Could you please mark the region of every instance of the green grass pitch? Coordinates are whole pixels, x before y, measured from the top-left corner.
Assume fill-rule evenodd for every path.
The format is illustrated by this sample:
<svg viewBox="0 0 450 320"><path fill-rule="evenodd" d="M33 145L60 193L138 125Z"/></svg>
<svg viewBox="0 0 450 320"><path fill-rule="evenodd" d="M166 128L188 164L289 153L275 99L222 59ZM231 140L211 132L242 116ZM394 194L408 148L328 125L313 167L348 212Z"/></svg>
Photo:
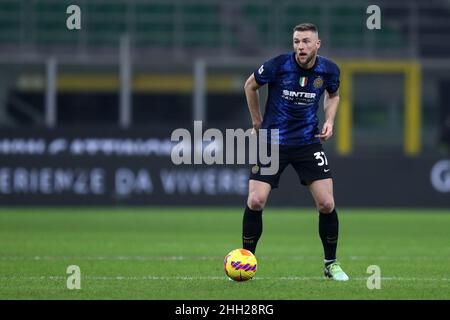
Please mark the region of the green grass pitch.
<svg viewBox="0 0 450 320"><path fill-rule="evenodd" d="M313 209L287 209L267 208L264 213L264 232L257 249L258 269L254 280L241 283L228 281L223 270L223 259L228 252L241 246L242 208L229 209L213 208L192 209L180 208L24 209L1 208L0 216L0 299L220 299L295 299L450 299L450 215L448 210L402 210L384 209L364 210L340 208L339 212L340 226L338 257L344 269L350 275L350 281L343 283L322 279L323 252L318 233L318 214ZM81 271L81 290L69 290L66 285L69 276L66 272L68 265L78 265ZM367 267L375 264L381 269L381 288L369 290L367 286Z"/></svg>

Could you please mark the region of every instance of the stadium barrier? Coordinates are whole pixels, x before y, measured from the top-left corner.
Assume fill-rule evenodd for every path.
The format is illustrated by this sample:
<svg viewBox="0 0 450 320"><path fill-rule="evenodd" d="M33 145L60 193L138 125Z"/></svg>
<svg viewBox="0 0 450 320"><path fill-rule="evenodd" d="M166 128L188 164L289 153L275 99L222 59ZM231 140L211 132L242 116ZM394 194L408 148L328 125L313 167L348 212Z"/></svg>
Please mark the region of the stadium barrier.
<svg viewBox="0 0 450 320"><path fill-rule="evenodd" d="M37 129L0 131L0 203L4 206L68 205L73 206L119 205L198 206L244 206L246 198L250 165L174 165L171 160L171 151L176 142L171 142L168 130L147 130L141 129L123 130L98 128L94 129L59 129L51 130ZM329 151L328 157L334 177L336 202L338 206L359 207L450 207L450 160L436 156L420 156L412 158L401 155L383 154L372 156L355 154L343 158ZM313 201L306 188L301 185L293 169L289 167L281 179L280 188L273 191L268 206L313 206Z"/></svg>

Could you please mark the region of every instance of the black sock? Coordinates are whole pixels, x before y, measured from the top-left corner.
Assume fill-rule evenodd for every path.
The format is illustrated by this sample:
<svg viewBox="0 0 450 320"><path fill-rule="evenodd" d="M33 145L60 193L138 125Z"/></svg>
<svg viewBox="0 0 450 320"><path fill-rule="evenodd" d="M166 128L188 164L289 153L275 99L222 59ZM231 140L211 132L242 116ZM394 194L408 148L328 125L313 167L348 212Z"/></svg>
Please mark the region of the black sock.
<svg viewBox="0 0 450 320"><path fill-rule="evenodd" d="M243 227L242 238L243 248L250 251L254 254L256 250L256 246L259 239L262 233L263 226L262 221L262 210L258 211L252 210L247 206L246 207L243 218Z"/></svg>
<svg viewBox="0 0 450 320"><path fill-rule="evenodd" d="M336 253L338 238L339 223L337 213L334 208L333 212L327 214L319 212L319 234L324 248L324 252L325 260L336 260Z"/></svg>

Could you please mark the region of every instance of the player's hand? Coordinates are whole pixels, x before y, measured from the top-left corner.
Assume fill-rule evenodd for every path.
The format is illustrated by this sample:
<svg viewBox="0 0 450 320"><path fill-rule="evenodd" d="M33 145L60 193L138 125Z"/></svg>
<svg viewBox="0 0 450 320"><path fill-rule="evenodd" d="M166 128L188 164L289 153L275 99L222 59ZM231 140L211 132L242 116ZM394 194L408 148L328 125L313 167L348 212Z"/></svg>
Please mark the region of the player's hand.
<svg viewBox="0 0 450 320"><path fill-rule="evenodd" d="M253 127L251 133L252 134L258 133L259 129L261 128L262 122L253 122Z"/></svg>
<svg viewBox="0 0 450 320"><path fill-rule="evenodd" d="M333 124L328 122L325 122L322 129L321 133L317 135L314 136L317 137L324 141L326 141L332 137L333 133Z"/></svg>

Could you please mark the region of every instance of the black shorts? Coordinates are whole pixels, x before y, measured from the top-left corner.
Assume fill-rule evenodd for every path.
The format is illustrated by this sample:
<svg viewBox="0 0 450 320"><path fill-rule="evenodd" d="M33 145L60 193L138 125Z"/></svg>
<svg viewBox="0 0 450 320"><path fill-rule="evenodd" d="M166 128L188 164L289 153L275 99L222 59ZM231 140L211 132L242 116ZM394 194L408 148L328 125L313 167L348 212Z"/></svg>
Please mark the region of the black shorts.
<svg viewBox="0 0 450 320"><path fill-rule="evenodd" d="M279 145L279 167L278 172L272 175L265 175L261 174L261 168L270 167L272 164L261 164L258 159L258 164L252 166L249 179L265 182L271 185L272 189L277 188L279 184L280 177L285 168L290 164L293 166L300 180L301 184L308 185L312 182L318 180L330 178L332 177L327 159L321 143L297 147L284 146Z"/></svg>

